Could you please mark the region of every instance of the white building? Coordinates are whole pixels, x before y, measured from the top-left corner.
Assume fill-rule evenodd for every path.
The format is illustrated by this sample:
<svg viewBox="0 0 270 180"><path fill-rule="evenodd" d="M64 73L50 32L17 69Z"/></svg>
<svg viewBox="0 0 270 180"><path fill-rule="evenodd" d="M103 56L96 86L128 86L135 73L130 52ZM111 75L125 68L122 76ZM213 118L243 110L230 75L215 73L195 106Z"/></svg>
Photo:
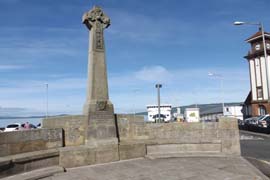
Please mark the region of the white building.
<svg viewBox="0 0 270 180"><path fill-rule="evenodd" d="M222 116L223 116L222 104L220 103L217 104L199 105L201 111L200 114L201 120L206 121L216 121ZM224 116L237 118L238 119L243 120L242 105L241 103L225 103L224 108Z"/></svg>
<svg viewBox="0 0 270 180"><path fill-rule="evenodd" d="M228 117L231 117L236 118L242 120L243 120L242 105L233 105L229 106L225 106L224 109L224 115Z"/></svg>
<svg viewBox="0 0 270 180"><path fill-rule="evenodd" d="M186 108L185 111L185 115L184 115L186 123L187 122L199 122L200 120L200 113L199 108Z"/></svg>
<svg viewBox="0 0 270 180"><path fill-rule="evenodd" d="M160 115L161 119L165 121L166 122L170 121L172 117L171 113L172 107L171 105L160 105ZM156 105L147 105L148 119L149 122L155 122L158 118L158 106Z"/></svg>

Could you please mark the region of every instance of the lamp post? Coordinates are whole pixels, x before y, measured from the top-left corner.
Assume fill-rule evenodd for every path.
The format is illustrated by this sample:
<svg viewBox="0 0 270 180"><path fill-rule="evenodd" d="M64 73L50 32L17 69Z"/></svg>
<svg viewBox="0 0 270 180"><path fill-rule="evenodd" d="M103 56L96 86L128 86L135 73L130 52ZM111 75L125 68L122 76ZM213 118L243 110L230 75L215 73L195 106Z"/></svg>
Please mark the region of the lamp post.
<svg viewBox="0 0 270 180"><path fill-rule="evenodd" d="M157 89L157 93L158 107L158 120L160 124L160 88L162 88L162 85L160 84L156 84L155 86Z"/></svg>
<svg viewBox="0 0 270 180"><path fill-rule="evenodd" d="M46 91L46 119L48 119L48 83L45 83Z"/></svg>
<svg viewBox="0 0 270 180"><path fill-rule="evenodd" d="M220 74L218 74L210 72L209 71L208 76L209 76L213 77L217 79L220 79L220 86L221 92L222 106L222 114L224 117L224 101L223 86L223 76Z"/></svg>
<svg viewBox="0 0 270 180"><path fill-rule="evenodd" d="M135 105L135 101L133 101L133 114L134 112L133 117L134 122L135 122L136 110ZM139 92L139 89L133 89L134 95L134 97L132 98L136 99L137 98L136 94L137 96L137 92Z"/></svg>
<svg viewBox="0 0 270 180"><path fill-rule="evenodd" d="M244 22L240 21L236 21L235 20L234 25L240 26L238 25L254 25L259 26L259 28L262 34L263 44L264 55L265 61L265 63L266 75L267 73L266 78L267 92L268 98L268 102L269 100L269 94L270 96L269 89L268 73L268 65L267 60L268 62L267 53L266 47L265 34L264 27L262 23L260 22L255 22L257 23L251 22Z"/></svg>

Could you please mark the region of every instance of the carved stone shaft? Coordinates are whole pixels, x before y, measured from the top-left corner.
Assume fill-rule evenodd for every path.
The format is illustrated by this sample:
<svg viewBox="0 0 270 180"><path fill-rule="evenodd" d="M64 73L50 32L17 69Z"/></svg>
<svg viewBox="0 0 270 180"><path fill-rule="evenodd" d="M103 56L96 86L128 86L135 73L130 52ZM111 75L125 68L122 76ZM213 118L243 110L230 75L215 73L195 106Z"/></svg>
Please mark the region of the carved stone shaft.
<svg viewBox="0 0 270 180"><path fill-rule="evenodd" d="M118 143L116 135L116 128L114 116L114 111L113 106L109 99L108 88L107 72L105 55L105 51L104 36L103 32L105 28L109 27L110 23L110 20L99 7L94 7L93 9L83 15L83 22L87 27L90 33L89 38L88 70L87 94L87 98L84 107L84 113L87 117L87 124L86 133L85 144L90 145L98 146L100 144L114 144Z"/></svg>
<svg viewBox="0 0 270 180"><path fill-rule="evenodd" d="M104 37L103 31L110 25L110 20L103 12L100 7L94 7L93 9L83 15L83 22L89 30L89 41L88 68L87 99L85 103L84 110L84 114L87 115L91 112L95 112L97 110L105 110L108 103L110 106L111 104L109 100L108 87L107 73L105 52Z"/></svg>

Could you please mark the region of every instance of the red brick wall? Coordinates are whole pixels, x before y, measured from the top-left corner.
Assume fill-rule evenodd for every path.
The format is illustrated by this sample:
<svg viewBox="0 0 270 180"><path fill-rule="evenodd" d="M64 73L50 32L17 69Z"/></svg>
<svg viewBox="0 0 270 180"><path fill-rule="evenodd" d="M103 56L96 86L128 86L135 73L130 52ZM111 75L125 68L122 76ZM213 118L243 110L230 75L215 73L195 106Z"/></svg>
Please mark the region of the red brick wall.
<svg viewBox="0 0 270 180"><path fill-rule="evenodd" d="M259 106L262 105L266 108L266 114L270 114L270 103L253 103L252 105L251 103L252 111L252 116L259 116L260 115L259 112Z"/></svg>

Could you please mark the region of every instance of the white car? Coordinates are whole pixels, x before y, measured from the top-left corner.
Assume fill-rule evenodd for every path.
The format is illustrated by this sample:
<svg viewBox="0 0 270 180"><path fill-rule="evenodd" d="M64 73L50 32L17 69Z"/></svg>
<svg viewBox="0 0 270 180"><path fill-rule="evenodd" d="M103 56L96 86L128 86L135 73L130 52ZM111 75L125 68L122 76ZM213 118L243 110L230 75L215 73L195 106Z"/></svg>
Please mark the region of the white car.
<svg viewBox="0 0 270 180"><path fill-rule="evenodd" d="M15 123L7 125L4 131L4 132L8 132L20 130L22 127L23 126L19 123Z"/></svg>

